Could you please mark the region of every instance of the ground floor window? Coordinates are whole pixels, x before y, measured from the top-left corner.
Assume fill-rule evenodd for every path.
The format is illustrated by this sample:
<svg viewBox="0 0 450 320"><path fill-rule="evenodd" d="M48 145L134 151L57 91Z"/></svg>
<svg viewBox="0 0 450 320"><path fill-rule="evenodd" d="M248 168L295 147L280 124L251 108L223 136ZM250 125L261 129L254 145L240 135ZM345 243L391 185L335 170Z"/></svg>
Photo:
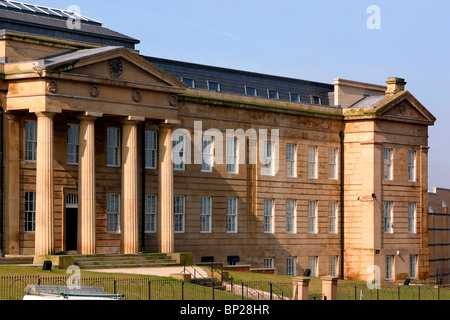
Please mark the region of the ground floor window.
<svg viewBox="0 0 450 320"><path fill-rule="evenodd" d="M274 268L274 258L265 258L264 261L264 268Z"/></svg>
<svg viewBox="0 0 450 320"><path fill-rule="evenodd" d="M313 256L308 258L308 267L311 271L311 277L317 277L318 275L318 258L317 256Z"/></svg>
<svg viewBox="0 0 450 320"><path fill-rule="evenodd" d="M111 232L112 233L116 232L120 232L120 195L118 194L107 194L107 232Z"/></svg>
<svg viewBox="0 0 450 320"><path fill-rule="evenodd" d="M410 267L409 278L412 279L416 279L417 277L417 268L418 256L416 255L411 255L409 261L410 259L409 265L410 263Z"/></svg>
<svg viewBox="0 0 450 320"><path fill-rule="evenodd" d="M211 233L212 231L211 223L212 217L212 198L210 197L202 197L201 200L201 233Z"/></svg>
<svg viewBox="0 0 450 320"><path fill-rule="evenodd" d="M336 256L331 256L329 260L329 275L336 277L337 276L338 264L338 257Z"/></svg>
<svg viewBox="0 0 450 320"><path fill-rule="evenodd" d="M175 233L184 233L185 231L185 197L183 196L174 196L174 229Z"/></svg>
<svg viewBox="0 0 450 320"><path fill-rule="evenodd" d="M157 196L155 195L146 195L145 198L145 232L150 233L155 233L157 230L157 225L156 221L157 213Z"/></svg>
<svg viewBox="0 0 450 320"><path fill-rule="evenodd" d="M392 256L386 256L386 280L393 280L393 267L394 257Z"/></svg>
<svg viewBox="0 0 450 320"><path fill-rule="evenodd" d="M35 232L36 210L36 192L25 192L25 232L31 232L29 233Z"/></svg>
<svg viewBox="0 0 450 320"><path fill-rule="evenodd" d="M289 276L296 276L296 257L288 257L287 260L287 270L286 274Z"/></svg>

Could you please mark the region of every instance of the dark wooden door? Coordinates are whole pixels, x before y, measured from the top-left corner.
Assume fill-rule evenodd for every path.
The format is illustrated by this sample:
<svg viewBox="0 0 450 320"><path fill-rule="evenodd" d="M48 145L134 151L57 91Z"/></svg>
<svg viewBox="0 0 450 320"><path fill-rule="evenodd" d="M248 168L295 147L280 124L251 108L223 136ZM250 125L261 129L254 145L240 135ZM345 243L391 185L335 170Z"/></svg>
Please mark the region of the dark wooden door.
<svg viewBox="0 0 450 320"><path fill-rule="evenodd" d="M78 219L78 209L76 208L66 208L66 251L76 251L77 249L77 239Z"/></svg>

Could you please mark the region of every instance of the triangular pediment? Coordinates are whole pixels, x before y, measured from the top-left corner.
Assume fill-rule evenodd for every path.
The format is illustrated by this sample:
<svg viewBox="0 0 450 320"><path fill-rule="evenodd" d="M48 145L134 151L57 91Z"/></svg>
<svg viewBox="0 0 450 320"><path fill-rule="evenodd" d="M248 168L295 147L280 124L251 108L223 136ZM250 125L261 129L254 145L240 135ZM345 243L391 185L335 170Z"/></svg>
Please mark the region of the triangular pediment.
<svg viewBox="0 0 450 320"><path fill-rule="evenodd" d="M143 86L171 87L175 89L185 89L186 85L156 67L138 55L122 47L106 47L94 49L80 50L41 59L36 69L40 69L49 76L57 74L61 75L85 78L87 79L111 81L115 83L125 85L128 83Z"/></svg>
<svg viewBox="0 0 450 320"><path fill-rule="evenodd" d="M382 106L378 106L377 115L380 115L384 118L395 120L411 122L421 122L431 124L435 122L436 118L408 91L404 91L394 95L391 99L387 99Z"/></svg>

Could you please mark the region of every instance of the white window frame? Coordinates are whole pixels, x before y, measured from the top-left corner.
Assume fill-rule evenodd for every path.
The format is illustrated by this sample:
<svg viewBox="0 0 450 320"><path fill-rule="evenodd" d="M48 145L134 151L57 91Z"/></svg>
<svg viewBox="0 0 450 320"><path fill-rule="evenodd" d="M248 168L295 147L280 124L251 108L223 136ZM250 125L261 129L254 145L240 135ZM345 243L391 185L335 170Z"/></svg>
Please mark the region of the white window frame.
<svg viewBox="0 0 450 320"><path fill-rule="evenodd" d="M249 86L245 86L245 92L246 96L256 97L258 92L256 88L254 87ZM248 89L254 89L254 93L256 94L252 95L248 93Z"/></svg>
<svg viewBox="0 0 450 320"><path fill-rule="evenodd" d="M386 276L385 274L386 279L384 280L389 281L395 280L394 279L394 256L386 256Z"/></svg>
<svg viewBox="0 0 450 320"><path fill-rule="evenodd" d="M269 234L273 234L274 232L274 217L275 207L274 209L275 204L273 199L265 199L263 208L264 214L264 233Z"/></svg>
<svg viewBox="0 0 450 320"><path fill-rule="evenodd" d="M182 76L181 81L185 84L190 88L191 88L195 89L196 87L196 83L195 79L191 78L183 77ZM189 85L191 84L184 82L186 81L190 81L188 82L192 81L192 85Z"/></svg>
<svg viewBox="0 0 450 320"><path fill-rule="evenodd" d="M389 181L393 180L393 149L391 148L387 148L385 149L384 150L384 180Z"/></svg>
<svg viewBox="0 0 450 320"><path fill-rule="evenodd" d="M329 151L329 179L332 180L337 180L338 178L338 159L339 149L337 148L330 148Z"/></svg>
<svg viewBox="0 0 450 320"><path fill-rule="evenodd" d="M331 256L329 259L329 275L336 277L338 274L338 265L339 257L337 256Z"/></svg>
<svg viewBox="0 0 450 320"><path fill-rule="evenodd" d="M287 177L292 178L296 178L297 176L297 145L293 144L287 144L286 149L286 171Z"/></svg>
<svg viewBox="0 0 450 320"><path fill-rule="evenodd" d="M201 197L200 210L200 232L203 233L212 233L212 197Z"/></svg>
<svg viewBox="0 0 450 320"><path fill-rule="evenodd" d="M274 176L275 159L274 158L275 146L274 142L266 141L265 140L264 147L264 157L263 172L262 172L264 176Z"/></svg>
<svg viewBox="0 0 450 320"><path fill-rule="evenodd" d="M416 155L417 155L416 151L408 151L408 181L411 182L416 182L417 177L416 176Z"/></svg>
<svg viewBox="0 0 450 320"><path fill-rule="evenodd" d="M157 195L145 195L145 233L150 234L156 233L157 231L157 207L158 209Z"/></svg>
<svg viewBox="0 0 450 320"><path fill-rule="evenodd" d="M291 234L296 234L297 232L297 224L296 226L297 215L296 200L287 200L286 203L286 233Z"/></svg>
<svg viewBox="0 0 450 320"><path fill-rule="evenodd" d="M417 232L417 207L416 203L412 202L409 202L408 205L408 233L412 234L416 234Z"/></svg>
<svg viewBox="0 0 450 320"><path fill-rule="evenodd" d="M311 104L318 105L322 105L322 98L318 96L311 95L310 98L311 96ZM318 104L316 104L314 100L316 99L314 98L318 98L319 102L318 100Z"/></svg>
<svg viewBox="0 0 450 320"><path fill-rule="evenodd" d="M107 194L107 203L106 207L107 211L107 233L111 233L115 234L120 233L120 210L121 206L120 203L121 199L120 198L120 194Z"/></svg>
<svg viewBox="0 0 450 320"><path fill-rule="evenodd" d="M308 258L308 267L311 271L311 277L317 277L318 275L318 257L316 256L311 256L309 257Z"/></svg>
<svg viewBox="0 0 450 320"><path fill-rule="evenodd" d="M212 172L212 169L214 165L214 140L212 136L203 136L202 139L202 159L201 172L208 172L208 173Z"/></svg>
<svg viewBox="0 0 450 320"><path fill-rule="evenodd" d="M79 163L79 146L80 138L80 125L76 124L69 124L68 127L67 134L68 132L67 147L67 164L70 165L78 165Z"/></svg>
<svg viewBox="0 0 450 320"><path fill-rule="evenodd" d="M268 89L267 92L269 100L270 99L279 100L280 98L280 92L277 90L272 89ZM271 97L271 93L275 93L276 95L276 97L274 98Z"/></svg>
<svg viewBox="0 0 450 320"><path fill-rule="evenodd" d="M275 267L275 263L274 260L276 260L272 257L270 258L264 258L264 268L268 268L273 269Z"/></svg>
<svg viewBox="0 0 450 320"><path fill-rule="evenodd" d="M393 202L389 201L386 201L384 204L384 233L388 234L392 234L393 232Z"/></svg>
<svg viewBox="0 0 450 320"><path fill-rule="evenodd" d="M233 234L238 232L238 198L227 198L227 233Z"/></svg>
<svg viewBox="0 0 450 320"><path fill-rule="evenodd" d="M174 133L172 137L173 149L172 154L173 158L173 170L176 171L185 171L186 167L186 135L181 133ZM177 157L175 157L176 147L179 143L182 143L182 147L180 153ZM175 159L179 160L180 163L176 163Z"/></svg>
<svg viewBox="0 0 450 320"><path fill-rule="evenodd" d="M146 130L145 133L145 169L154 170L158 169L157 168L158 154L158 133L159 132L155 131Z"/></svg>
<svg viewBox="0 0 450 320"><path fill-rule="evenodd" d="M329 228L329 233L332 234L337 234L338 232L338 202L329 202L329 212L328 216Z"/></svg>
<svg viewBox="0 0 450 320"><path fill-rule="evenodd" d="M318 202L316 201L308 201L308 218L307 216L308 224L308 233L311 234L317 234L318 232L317 228L318 226L317 218L318 208Z"/></svg>
<svg viewBox="0 0 450 320"><path fill-rule="evenodd" d="M120 167L121 155L120 151L121 143L120 138L121 134L120 132L120 128L114 127L108 127L107 130L107 167ZM114 135L112 134L114 131Z"/></svg>
<svg viewBox="0 0 450 320"><path fill-rule="evenodd" d="M311 179L317 179L318 177L318 147L316 146L309 146L308 149L308 178Z"/></svg>
<svg viewBox="0 0 450 320"><path fill-rule="evenodd" d="M227 138L227 173L232 174L238 174L239 170L239 160L238 156L239 144L239 139L236 137L232 138Z"/></svg>
<svg viewBox="0 0 450 320"><path fill-rule="evenodd" d="M290 100L291 102L295 102L300 103L301 101L301 95L299 93L291 92L289 94ZM298 100L296 100L292 99L293 95L297 95L298 96Z"/></svg>
<svg viewBox="0 0 450 320"><path fill-rule="evenodd" d="M417 279L417 275L418 259L418 255L410 255L409 260L409 278L415 280L413 279Z"/></svg>
<svg viewBox="0 0 450 320"><path fill-rule="evenodd" d="M286 260L286 274L289 276L296 276L296 269L297 257L288 257Z"/></svg>
<svg viewBox="0 0 450 320"><path fill-rule="evenodd" d="M26 121L25 124L25 160L26 162L35 163L37 160L37 121Z"/></svg>
<svg viewBox="0 0 450 320"><path fill-rule="evenodd" d="M186 204L186 197L184 196L175 195L174 198L174 233L179 234L185 233L185 226Z"/></svg>
<svg viewBox="0 0 450 320"><path fill-rule="evenodd" d="M217 92L221 92L221 84L217 81L212 81L208 80L207 82L208 90L210 91ZM212 84L217 84L217 90L212 90L210 86Z"/></svg>
<svg viewBox="0 0 450 320"><path fill-rule="evenodd" d="M36 192L34 191L29 191L25 192L25 218L24 216L25 222L25 233L34 234L36 230Z"/></svg>

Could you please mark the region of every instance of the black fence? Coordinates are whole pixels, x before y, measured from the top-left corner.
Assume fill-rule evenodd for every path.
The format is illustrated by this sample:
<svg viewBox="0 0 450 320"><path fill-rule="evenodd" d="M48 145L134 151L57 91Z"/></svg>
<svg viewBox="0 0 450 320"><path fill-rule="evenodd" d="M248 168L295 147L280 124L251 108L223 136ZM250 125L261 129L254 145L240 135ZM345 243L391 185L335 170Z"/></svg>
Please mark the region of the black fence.
<svg viewBox="0 0 450 320"><path fill-rule="evenodd" d="M147 278L124 278L102 277L94 278L80 278L79 286L90 286L103 287L106 294L124 294L124 300L290 300L292 296L292 283L286 283L258 282L240 283L227 282L219 284L213 282L211 286L203 286L187 282L180 281L173 279L151 280ZM55 285L66 286L69 277L65 276L48 276L28 275L26 276L8 276L0 277L0 300L22 300L26 294L26 290L29 285Z"/></svg>
<svg viewBox="0 0 450 320"><path fill-rule="evenodd" d="M365 285L353 285L339 284L337 292L338 296L338 300L450 300L450 287L415 285L383 285L379 288L370 289Z"/></svg>

